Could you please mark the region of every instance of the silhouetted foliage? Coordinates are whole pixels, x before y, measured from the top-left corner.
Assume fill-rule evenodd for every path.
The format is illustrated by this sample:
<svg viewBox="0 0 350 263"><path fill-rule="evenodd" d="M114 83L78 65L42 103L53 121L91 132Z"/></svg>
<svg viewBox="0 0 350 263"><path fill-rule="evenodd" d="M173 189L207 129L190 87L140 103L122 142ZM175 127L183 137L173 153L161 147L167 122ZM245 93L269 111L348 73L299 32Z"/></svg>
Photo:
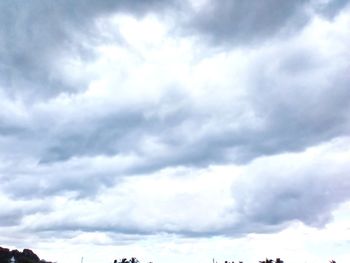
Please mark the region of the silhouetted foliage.
<svg viewBox="0 0 350 263"><path fill-rule="evenodd" d="M24 249L23 252L17 251L19 250L14 250L10 251L9 249L0 247L0 263L9 263L12 257L14 258L16 263L52 263L40 259L32 250L28 249Z"/></svg>
<svg viewBox="0 0 350 263"><path fill-rule="evenodd" d="M10 263L10 261L12 257L14 258L16 263L51 263L53 262L46 261L39 258L33 251L29 249L25 249L21 252L17 250L8 250L10 249L0 247L0 263ZM128 260L127 258L123 258L120 260L116 259L115 258L114 263L140 263L138 259L134 257L133 257ZM261 261L258 262L261 263L284 263L284 261L279 258L276 258L276 260L274 260L266 258L265 260ZM223 263L236 263L233 261L226 261ZM329 263L336 263L336 261L334 260L330 260ZM239 263L243 263L243 261L238 261ZM214 263L214 258L213 261ZM151 263L153 262L148 262Z"/></svg>
<svg viewBox="0 0 350 263"><path fill-rule="evenodd" d="M261 261L258 262L261 263L284 263L284 261L279 258L276 258L276 260L268 259L266 258L265 260Z"/></svg>
<svg viewBox="0 0 350 263"><path fill-rule="evenodd" d="M127 258L123 258L119 261L116 259L115 258L114 263L139 263L139 260L137 258L133 257L129 260Z"/></svg>

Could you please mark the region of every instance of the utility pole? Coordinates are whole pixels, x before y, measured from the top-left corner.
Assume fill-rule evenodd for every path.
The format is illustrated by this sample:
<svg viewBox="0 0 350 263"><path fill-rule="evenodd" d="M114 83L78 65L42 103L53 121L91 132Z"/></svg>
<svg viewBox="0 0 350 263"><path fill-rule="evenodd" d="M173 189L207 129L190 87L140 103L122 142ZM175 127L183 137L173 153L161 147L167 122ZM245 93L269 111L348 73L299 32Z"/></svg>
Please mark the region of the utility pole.
<svg viewBox="0 0 350 263"><path fill-rule="evenodd" d="M81 263L83 263L83 258L84 260L83 256L81 259Z"/></svg>

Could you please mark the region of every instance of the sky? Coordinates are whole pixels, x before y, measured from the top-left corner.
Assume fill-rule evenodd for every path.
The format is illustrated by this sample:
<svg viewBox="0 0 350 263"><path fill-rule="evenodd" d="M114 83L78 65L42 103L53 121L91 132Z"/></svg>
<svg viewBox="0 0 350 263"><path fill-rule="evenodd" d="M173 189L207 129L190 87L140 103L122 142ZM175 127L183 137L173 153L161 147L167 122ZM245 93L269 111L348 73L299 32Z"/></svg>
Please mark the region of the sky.
<svg viewBox="0 0 350 263"><path fill-rule="evenodd" d="M63 0L1 0L0 8L0 246L19 249L31 248L42 258L63 263L80 262L83 256L85 263L111 262L115 259L137 257L141 262L172 263L208 262L230 260L249 262L279 257L289 263L310 262L350 262L350 0L219 0L77 0L73 1Z"/></svg>

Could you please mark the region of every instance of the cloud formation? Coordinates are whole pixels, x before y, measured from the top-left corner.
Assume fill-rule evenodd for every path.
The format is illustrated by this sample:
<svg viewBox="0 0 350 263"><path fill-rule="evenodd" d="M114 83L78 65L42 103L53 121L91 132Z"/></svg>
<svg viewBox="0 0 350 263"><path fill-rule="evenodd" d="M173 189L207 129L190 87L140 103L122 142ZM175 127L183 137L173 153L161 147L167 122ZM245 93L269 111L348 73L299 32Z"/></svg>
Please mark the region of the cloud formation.
<svg viewBox="0 0 350 263"><path fill-rule="evenodd" d="M0 205L7 205L0 213L0 232L7 244L11 235L19 242L27 242L22 233L29 233L37 242L49 241L53 234L60 242L68 239L83 243L97 238L96 244L116 244L121 237L131 241L162 236L184 237L190 239L213 237L240 238L259 233L275 233L301 222L305 226L323 229L333 220L334 211L349 201L349 169L348 150L350 122L349 115L349 65L350 23L348 1L244 1L149 1L78 1L40 2L3 1L0 5L1 13L0 22Z"/></svg>

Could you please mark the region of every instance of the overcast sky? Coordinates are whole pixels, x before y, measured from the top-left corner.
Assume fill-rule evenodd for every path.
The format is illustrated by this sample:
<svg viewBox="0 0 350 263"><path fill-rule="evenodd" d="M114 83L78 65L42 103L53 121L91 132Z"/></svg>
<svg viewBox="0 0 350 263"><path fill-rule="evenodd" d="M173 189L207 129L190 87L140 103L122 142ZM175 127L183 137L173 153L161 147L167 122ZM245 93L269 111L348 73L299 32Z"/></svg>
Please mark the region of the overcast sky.
<svg viewBox="0 0 350 263"><path fill-rule="evenodd" d="M135 256L143 262L170 263L186 263L237 260L254 263L267 257L280 257L289 263L305 262L320 263L334 259L340 262L350 262L350 2L346 0L92 0L30 0L1 0L0 8L0 246L22 249L31 248L43 258L61 263L78 263L83 255L85 263L113 262L115 258Z"/></svg>

